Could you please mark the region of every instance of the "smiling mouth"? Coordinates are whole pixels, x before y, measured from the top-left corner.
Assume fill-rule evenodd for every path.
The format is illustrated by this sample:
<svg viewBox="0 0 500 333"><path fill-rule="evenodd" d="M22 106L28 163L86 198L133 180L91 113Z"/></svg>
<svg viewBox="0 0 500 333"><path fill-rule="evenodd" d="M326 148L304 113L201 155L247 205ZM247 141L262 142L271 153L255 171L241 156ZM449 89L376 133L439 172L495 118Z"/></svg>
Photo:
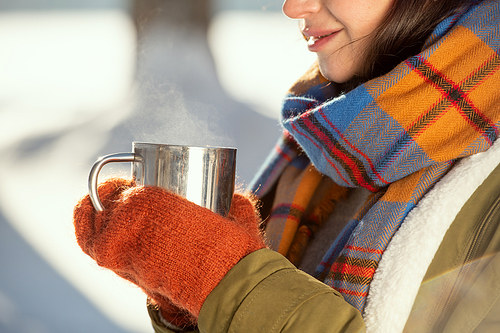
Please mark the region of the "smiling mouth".
<svg viewBox="0 0 500 333"><path fill-rule="evenodd" d="M332 33L320 36L312 36L308 38L307 39L307 43L308 45L312 45L317 42L317 41L330 36L336 32L332 32Z"/></svg>

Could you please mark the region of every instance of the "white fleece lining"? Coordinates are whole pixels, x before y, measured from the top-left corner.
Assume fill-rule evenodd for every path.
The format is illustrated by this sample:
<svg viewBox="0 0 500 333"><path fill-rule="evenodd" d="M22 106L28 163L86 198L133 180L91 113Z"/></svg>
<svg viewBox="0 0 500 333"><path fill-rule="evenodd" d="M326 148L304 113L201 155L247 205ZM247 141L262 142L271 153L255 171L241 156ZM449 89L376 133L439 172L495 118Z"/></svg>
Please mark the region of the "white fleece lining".
<svg viewBox="0 0 500 333"><path fill-rule="evenodd" d="M388 246L382 257L371 284L363 317L364 317L368 333L390 333L402 332L409 315L424 276L449 227L464 204L500 162L500 139L490 149L485 152L468 157L457 163L447 175L435 185L433 189L421 199L417 206L410 212Z"/></svg>

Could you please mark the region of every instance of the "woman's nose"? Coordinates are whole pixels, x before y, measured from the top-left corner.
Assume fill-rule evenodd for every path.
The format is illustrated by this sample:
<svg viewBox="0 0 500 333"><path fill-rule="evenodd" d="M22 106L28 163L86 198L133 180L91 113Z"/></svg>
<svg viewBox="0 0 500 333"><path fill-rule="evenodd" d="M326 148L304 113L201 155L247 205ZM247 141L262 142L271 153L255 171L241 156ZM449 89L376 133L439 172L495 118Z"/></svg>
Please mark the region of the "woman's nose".
<svg viewBox="0 0 500 333"><path fill-rule="evenodd" d="M285 0L282 9L283 13L288 17L292 19L297 19L304 18L308 15L319 11L321 6L321 0Z"/></svg>

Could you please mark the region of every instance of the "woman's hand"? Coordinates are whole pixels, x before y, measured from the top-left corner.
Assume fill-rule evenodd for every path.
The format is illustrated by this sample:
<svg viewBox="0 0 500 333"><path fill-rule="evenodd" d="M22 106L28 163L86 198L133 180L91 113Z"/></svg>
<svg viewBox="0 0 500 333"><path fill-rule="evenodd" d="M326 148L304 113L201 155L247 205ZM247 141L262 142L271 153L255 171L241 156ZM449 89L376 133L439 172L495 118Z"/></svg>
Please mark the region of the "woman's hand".
<svg viewBox="0 0 500 333"><path fill-rule="evenodd" d="M98 265L112 270L117 274L141 287L159 306L166 300L176 307L187 310L193 318L197 318L202 305L208 295L232 267L247 254L265 247L259 227L260 220L253 202L243 195L235 194L228 217L224 218L179 196L157 187L135 187L132 181L123 179L110 179L99 186L99 195L105 207L103 212L95 212L88 195L80 200L74 209L74 223L77 240L82 250L96 261Z"/></svg>

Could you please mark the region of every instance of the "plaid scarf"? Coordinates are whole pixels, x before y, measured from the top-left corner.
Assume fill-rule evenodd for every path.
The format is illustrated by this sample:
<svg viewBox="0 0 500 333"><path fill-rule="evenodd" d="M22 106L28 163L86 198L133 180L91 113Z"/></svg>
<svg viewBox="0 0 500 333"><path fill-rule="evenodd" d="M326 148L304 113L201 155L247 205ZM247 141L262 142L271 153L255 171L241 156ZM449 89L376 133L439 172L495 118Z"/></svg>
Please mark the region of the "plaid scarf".
<svg viewBox="0 0 500 333"><path fill-rule="evenodd" d="M249 188L260 196L266 194L275 183L287 183L282 190L278 188L272 214L267 222L266 233L272 248L287 256L295 243L303 243L299 238L309 238L308 232L299 232L304 223L305 211L313 204L315 190L327 177L340 187L365 187L374 194L333 242L316 271L316 277L341 292L348 302L362 312L364 308L371 281L386 247L410 211L419 201L450 169L458 159L488 150L499 134L500 106L500 10L498 1L485 0L441 22L425 43L423 52L404 61L388 74L370 81L341 96L336 96L335 86L322 78L316 65L293 86L283 103L282 118L285 133Z"/></svg>

